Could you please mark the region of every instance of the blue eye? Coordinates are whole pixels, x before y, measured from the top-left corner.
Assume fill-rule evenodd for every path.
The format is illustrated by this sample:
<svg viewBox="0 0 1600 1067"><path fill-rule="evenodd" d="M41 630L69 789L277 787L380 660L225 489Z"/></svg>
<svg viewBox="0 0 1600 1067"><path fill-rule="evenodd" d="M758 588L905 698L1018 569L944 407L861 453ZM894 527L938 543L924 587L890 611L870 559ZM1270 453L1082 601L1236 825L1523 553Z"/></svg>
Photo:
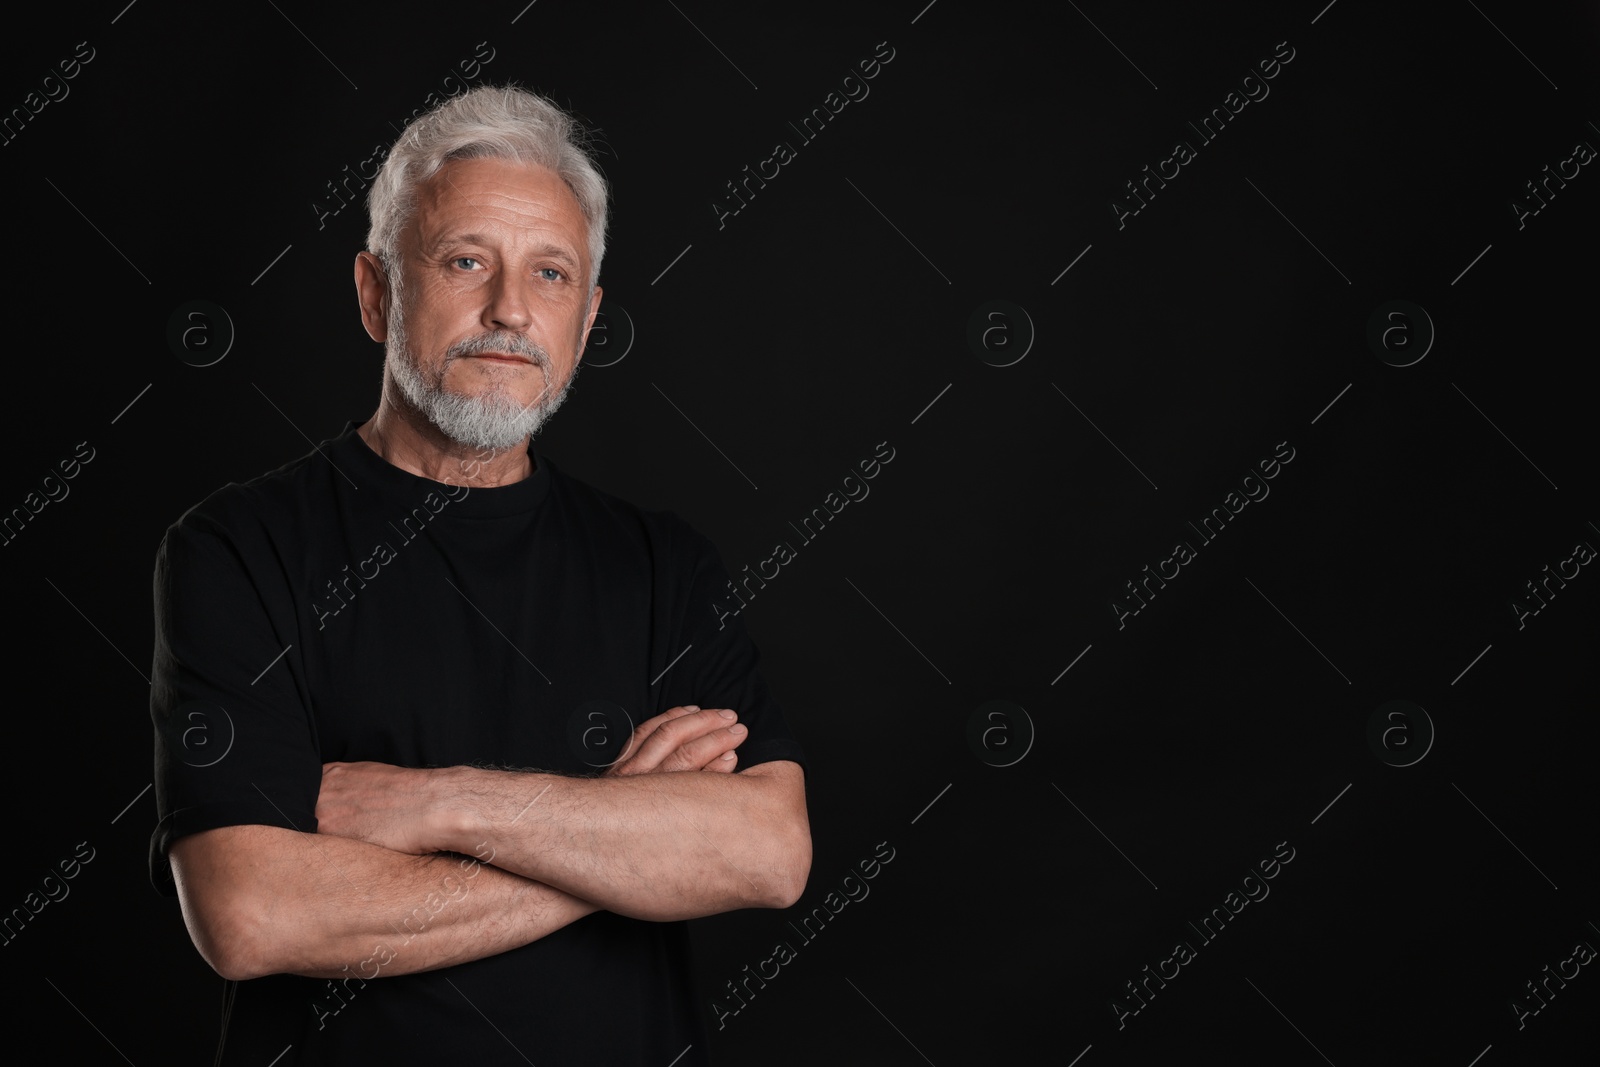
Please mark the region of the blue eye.
<svg viewBox="0 0 1600 1067"><path fill-rule="evenodd" d="M478 265L479 261L472 257L458 257L452 261L455 265L467 264ZM471 271L472 267L462 268Z"/></svg>
<svg viewBox="0 0 1600 1067"><path fill-rule="evenodd" d="M560 270L553 268L542 268L539 273L550 281L558 281L563 279L564 275Z"/></svg>

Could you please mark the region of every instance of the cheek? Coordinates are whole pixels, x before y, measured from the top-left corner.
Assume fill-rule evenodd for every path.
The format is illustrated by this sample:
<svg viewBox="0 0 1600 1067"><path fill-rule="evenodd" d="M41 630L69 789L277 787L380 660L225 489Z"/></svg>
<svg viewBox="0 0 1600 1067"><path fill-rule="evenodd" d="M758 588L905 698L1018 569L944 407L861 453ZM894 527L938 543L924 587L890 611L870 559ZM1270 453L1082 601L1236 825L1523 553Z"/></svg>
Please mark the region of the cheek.
<svg viewBox="0 0 1600 1067"><path fill-rule="evenodd" d="M480 303L475 297L470 286L453 285L439 280L430 280L415 289L404 292L409 328L421 335L441 335L477 325L481 310Z"/></svg>
<svg viewBox="0 0 1600 1067"><path fill-rule="evenodd" d="M575 312L570 303L548 307L536 326L537 332L534 336L557 364L562 366L572 363L581 352L587 328L587 309Z"/></svg>

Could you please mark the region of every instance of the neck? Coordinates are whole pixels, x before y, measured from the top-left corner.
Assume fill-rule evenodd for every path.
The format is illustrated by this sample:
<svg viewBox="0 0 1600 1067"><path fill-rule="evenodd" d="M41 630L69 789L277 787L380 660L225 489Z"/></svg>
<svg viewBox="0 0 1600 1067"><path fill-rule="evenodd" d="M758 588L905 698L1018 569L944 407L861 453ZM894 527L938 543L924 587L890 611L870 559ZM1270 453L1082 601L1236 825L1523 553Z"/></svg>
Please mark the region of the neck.
<svg viewBox="0 0 1600 1067"><path fill-rule="evenodd" d="M527 438L506 450L483 449L458 442L446 437L406 402L395 384L386 381L382 398L374 416L358 428L357 433L369 448L388 463L415 475L448 484L482 488L502 486L525 480L533 473L534 466Z"/></svg>

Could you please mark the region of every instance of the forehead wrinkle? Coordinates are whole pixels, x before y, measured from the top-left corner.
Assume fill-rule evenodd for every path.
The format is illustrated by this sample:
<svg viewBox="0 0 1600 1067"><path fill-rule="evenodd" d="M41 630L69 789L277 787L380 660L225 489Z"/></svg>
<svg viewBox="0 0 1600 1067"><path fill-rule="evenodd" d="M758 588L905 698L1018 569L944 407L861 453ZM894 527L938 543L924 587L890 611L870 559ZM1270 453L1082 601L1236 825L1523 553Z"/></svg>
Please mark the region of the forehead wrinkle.
<svg viewBox="0 0 1600 1067"><path fill-rule="evenodd" d="M449 166L448 162L436 171L434 177L441 178L454 190L461 203L471 204L471 201L450 178L448 172ZM431 253L436 251L451 238L448 233L440 236L426 251ZM428 190L435 209L439 206L440 199L436 186ZM475 217L485 223L492 221L480 211Z"/></svg>
<svg viewBox="0 0 1600 1067"><path fill-rule="evenodd" d="M548 216L559 213L560 208L553 208L548 200L527 195L518 189L509 188L502 184L479 178L479 184L490 184L489 200L497 197L528 210L529 214ZM452 163L477 162L457 160L448 162L435 172L435 176L443 179L457 195L463 204L474 205L474 198L461 190L450 177L449 172ZM536 165L538 170L544 171L557 178L557 185L571 199L579 217L587 228L588 220L571 188L547 167ZM439 190L435 187L429 190L436 206L440 201ZM479 217L489 221L479 208Z"/></svg>
<svg viewBox="0 0 1600 1067"><path fill-rule="evenodd" d="M585 270L589 221L570 186L548 167L537 166L557 178L559 187L572 201L579 225L578 232L568 235L579 247L578 254L548 240L533 250L533 254L557 259L573 271ZM514 206L521 206L540 223L559 231L566 228L560 220L561 208L553 205L545 198L526 195L519 189L490 181L490 199L498 197ZM453 181L449 173L452 164L476 162L472 160L449 160L432 175L442 179L456 195L458 203L467 207L472 218L487 224L489 229L507 229L517 233L521 228L492 218L488 212L490 204L478 204ZM422 249L424 255L434 255L446 244L454 240L476 240L486 245L494 243L485 234L475 233L461 234L452 229L442 234ZM442 206L442 189L430 179L423 187L423 194L435 210ZM413 215L412 229L419 226L423 212L419 203L419 210ZM425 235L417 232L418 241Z"/></svg>

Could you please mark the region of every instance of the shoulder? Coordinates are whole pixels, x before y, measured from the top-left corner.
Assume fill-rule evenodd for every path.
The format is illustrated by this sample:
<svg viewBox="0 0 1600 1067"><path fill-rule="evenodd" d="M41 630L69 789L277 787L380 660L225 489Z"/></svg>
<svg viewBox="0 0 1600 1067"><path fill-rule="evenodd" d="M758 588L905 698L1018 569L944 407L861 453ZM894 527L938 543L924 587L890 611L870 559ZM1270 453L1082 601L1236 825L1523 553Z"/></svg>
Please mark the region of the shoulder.
<svg viewBox="0 0 1600 1067"><path fill-rule="evenodd" d="M162 541L163 550L175 544L192 544L202 541L222 541L240 549L269 546L282 540L282 532L303 523L308 515L320 511L328 498L328 480L333 474L328 461L316 450L246 481L225 484L194 504L166 529ZM324 450L336 442L326 441L317 447Z"/></svg>

